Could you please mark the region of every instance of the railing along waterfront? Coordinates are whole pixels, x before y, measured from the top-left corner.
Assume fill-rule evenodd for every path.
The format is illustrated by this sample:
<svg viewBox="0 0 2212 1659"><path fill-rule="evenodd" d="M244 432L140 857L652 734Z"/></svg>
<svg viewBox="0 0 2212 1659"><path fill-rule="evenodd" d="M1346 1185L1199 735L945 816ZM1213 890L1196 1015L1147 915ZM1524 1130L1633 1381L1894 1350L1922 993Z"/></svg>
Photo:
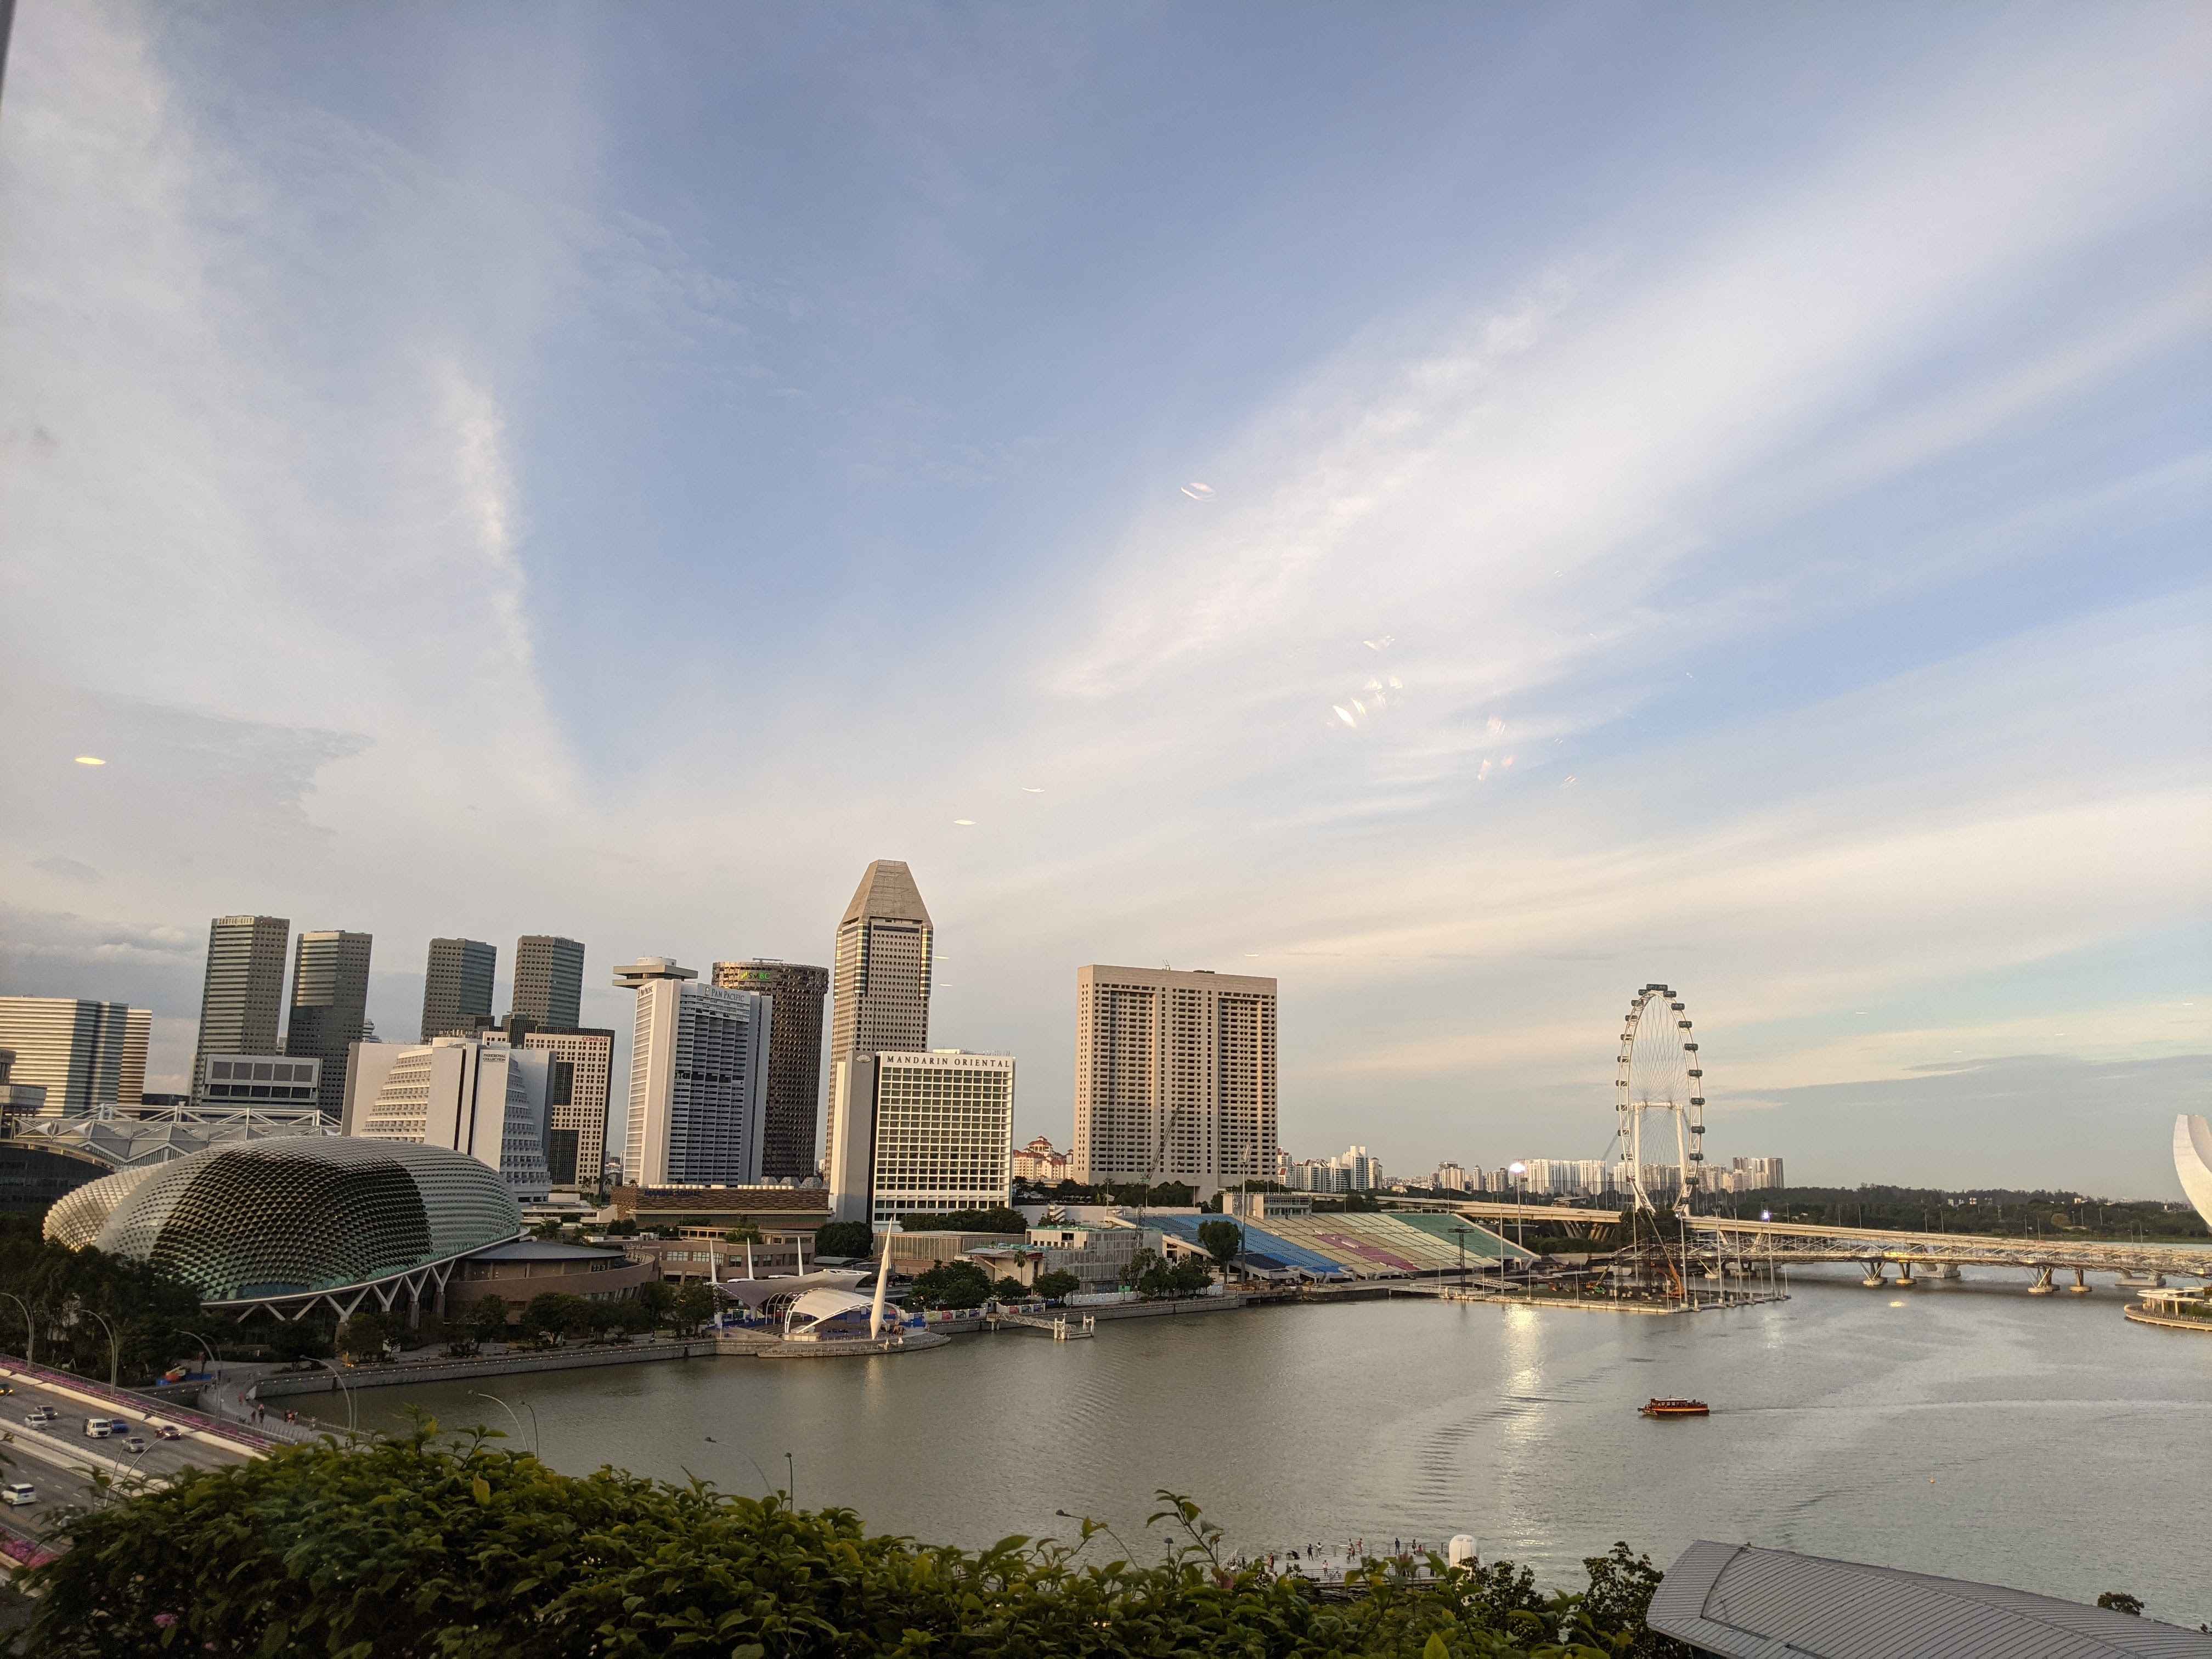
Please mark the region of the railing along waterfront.
<svg viewBox="0 0 2212 1659"><path fill-rule="evenodd" d="M2013 1266L2033 1269L2123 1272L2212 1279L2212 1243L2163 1243L2074 1240L2056 1237L2016 1237L1976 1234L1826 1226L1714 1216L1689 1216L1683 1222L1691 1234L1704 1237L1699 1250L1709 1255L1715 1248L1779 1263L1846 1262Z"/></svg>

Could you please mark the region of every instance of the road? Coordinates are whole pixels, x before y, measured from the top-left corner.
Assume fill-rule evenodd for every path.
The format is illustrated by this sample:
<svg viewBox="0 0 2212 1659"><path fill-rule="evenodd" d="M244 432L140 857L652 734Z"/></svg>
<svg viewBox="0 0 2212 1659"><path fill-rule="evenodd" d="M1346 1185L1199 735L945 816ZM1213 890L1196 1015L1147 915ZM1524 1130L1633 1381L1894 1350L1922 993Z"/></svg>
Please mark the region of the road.
<svg viewBox="0 0 2212 1659"><path fill-rule="evenodd" d="M197 1432L176 1442L159 1440L145 1425L149 1416L161 1421L163 1414L155 1405L114 1406L0 1364L0 1384L10 1391L0 1399L0 1455L8 1460L0 1479L31 1483L38 1495L33 1504L0 1507L0 1518L21 1532L43 1536L67 1510L101 1501L103 1495L92 1479L94 1469L111 1477L113 1491L133 1492L142 1484L155 1484L189 1468L232 1467L256 1455L249 1447ZM95 1440L84 1433L85 1420L93 1416L123 1416L147 1443L147 1451L135 1455L125 1449L123 1436ZM59 1413L55 1423L36 1429L25 1421L29 1413L43 1404Z"/></svg>

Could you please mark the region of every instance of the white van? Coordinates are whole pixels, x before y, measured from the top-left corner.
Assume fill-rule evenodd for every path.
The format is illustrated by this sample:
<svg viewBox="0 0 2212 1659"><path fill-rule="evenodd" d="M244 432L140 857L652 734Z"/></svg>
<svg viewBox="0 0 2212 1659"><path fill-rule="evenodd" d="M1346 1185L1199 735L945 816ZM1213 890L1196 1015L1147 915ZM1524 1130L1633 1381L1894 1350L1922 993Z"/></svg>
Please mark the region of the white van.
<svg viewBox="0 0 2212 1659"><path fill-rule="evenodd" d="M84 1425L84 1432L88 1437L98 1438L110 1437L124 1431L125 1425L118 1419L100 1417L88 1417Z"/></svg>
<svg viewBox="0 0 2212 1659"><path fill-rule="evenodd" d="M29 1483L17 1481L0 1485L0 1502L13 1506L33 1504L36 1500L35 1490Z"/></svg>

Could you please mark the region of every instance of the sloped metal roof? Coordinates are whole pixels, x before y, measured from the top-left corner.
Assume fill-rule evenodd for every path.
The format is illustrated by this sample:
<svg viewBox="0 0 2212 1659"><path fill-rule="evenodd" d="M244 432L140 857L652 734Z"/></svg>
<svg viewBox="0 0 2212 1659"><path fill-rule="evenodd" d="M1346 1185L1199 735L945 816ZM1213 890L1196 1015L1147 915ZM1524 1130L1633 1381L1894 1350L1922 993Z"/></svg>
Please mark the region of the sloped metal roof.
<svg viewBox="0 0 2212 1659"><path fill-rule="evenodd" d="M1751 1547L1699 1540L1669 1568L1646 1614L1650 1628L1725 1659L2212 1659L2212 1636L2154 1620L2014 1589Z"/></svg>
<svg viewBox="0 0 2212 1659"><path fill-rule="evenodd" d="M907 864L903 861L880 860L870 863L841 921L841 927L862 917L911 921L928 925L931 920Z"/></svg>

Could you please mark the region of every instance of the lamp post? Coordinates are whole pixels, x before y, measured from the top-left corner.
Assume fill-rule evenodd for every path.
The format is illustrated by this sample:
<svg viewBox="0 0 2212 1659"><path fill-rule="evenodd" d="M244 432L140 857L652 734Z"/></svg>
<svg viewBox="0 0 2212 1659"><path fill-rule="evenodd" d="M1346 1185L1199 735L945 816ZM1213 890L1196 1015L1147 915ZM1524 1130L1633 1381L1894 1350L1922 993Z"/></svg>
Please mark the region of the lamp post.
<svg viewBox="0 0 2212 1659"><path fill-rule="evenodd" d="M1516 1209L1516 1244L1525 1251L1525 1218L1521 1212L1525 1206L1525 1178L1528 1168L1524 1162L1516 1160L1508 1166L1509 1176L1514 1179ZM1528 1279L1524 1264L1524 1285ZM1501 1290L1503 1285L1503 1274L1501 1270Z"/></svg>
<svg viewBox="0 0 2212 1659"><path fill-rule="evenodd" d="M26 1348L26 1364L35 1364L35 1326L29 1305L20 1297L9 1292L0 1292L22 1310L26 1322L27 1335Z"/></svg>
<svg viewBox="0 0 2212 1659"><path fill-rule="evenodd" d="M482 1391L470 1390L472 1396L487 1400L500 1406L514 1423L519 1439L523 1432L520 1420L513 1409L503 1399ZM533 1455L538 1455L538 1439L534 1408L531 1401L526 1401L526 1405L532 1412L531 1451Z"/></svg>
<svg viewBox="0 0 2212 1659"><path fill-rule="evenodd" d="M348 1433L350 1437L357 1432L357 1408L354 1391L346 1382L339 1367L332 1361L319 1358L314 1361L331 1371L346 1401L348 1410Z"/></svg>
<svg viewBox="0 0 2212 1659"><path fill-rule="evenodd" d="M108 1335L111 1344L111 1369L110 1387L119 1387L119 1340L112 1323L104 1316L87 1307L78 1310L97 1322Z"/></svg>

